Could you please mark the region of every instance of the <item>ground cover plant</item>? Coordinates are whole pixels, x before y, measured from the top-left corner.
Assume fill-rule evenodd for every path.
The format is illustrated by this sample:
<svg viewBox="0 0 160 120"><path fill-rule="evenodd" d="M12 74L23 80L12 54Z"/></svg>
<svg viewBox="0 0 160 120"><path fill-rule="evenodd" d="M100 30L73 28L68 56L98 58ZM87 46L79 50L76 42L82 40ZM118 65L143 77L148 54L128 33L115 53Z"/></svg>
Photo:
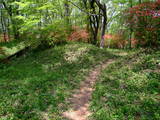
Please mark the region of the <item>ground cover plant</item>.
<svg viewBox="0 0 160 120"><path fill-rule="evenodd" d="M149 52L144 51L146 52L141 52L137 54L128 56L119 60L114 64L110 65L107 69L103 71L98 82L97 83L95 87L95 90L92 96L91 109L93 112L92 119L99 120L125 120L123 119L132 120L159 120L160 118L160 101L159 103L160 98L159 93L160 95L160 68L159 64L160 60L160 52L158 51L147 51Z"/></svg>
<svg viewBox="0 0 160 120"><path fill-rule="evenodd" d="M90 120L160 120L160 58L160 0L0 0L0 120L88 120L88 116Z"/></svg>
<svg viewBox="0 0 160 120"><path fill-rule="evenodd" d="M69 91L77 87L79 82L84 79L88 72L91 67L95 65L99 62L106 59L114 57L111 53L88 44L78 43L71 43L69 44L60 46L42 51L35 51L24 55L18 58L13 59L7 64L0 64L0 108L0 120L27 120L29 119L34 120L38 120L45 119L46 116L52 120L58 119L59 108L58 106L62 104L67 97L71 94Z"/></svg>

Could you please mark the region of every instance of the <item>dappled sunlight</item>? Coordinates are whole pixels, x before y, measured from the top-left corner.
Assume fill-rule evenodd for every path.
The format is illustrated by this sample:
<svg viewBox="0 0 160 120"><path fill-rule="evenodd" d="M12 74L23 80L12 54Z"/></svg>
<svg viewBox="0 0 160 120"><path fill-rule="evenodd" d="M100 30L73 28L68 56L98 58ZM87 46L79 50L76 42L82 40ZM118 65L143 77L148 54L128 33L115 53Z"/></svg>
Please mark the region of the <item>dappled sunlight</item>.
<svg viewBox="0 0 160 120"><path fill-rule="evenodd" d="M45 73L46 73L51 70L53 70L54 66L53 64L42 64L42 68ZM61 64L56 64L54 65L59 66Z"/></svg>
<svg viewBox="0 0 160 120"><path fill-rule="evenodd" d="M93 69L89 74L84 81L80 83L80 88L74 92L71 98L69 98L70 105L71 103L70 107L71 105L71 110L69 110L65 112L62 113L62 115L66 118L70 119L71 120L87 120L87 119L91 114L91 112L89 110L89 101L90 101L93 90L94 90L93 87L97 80L99 75L101 74L99 73L109 65L113 63L114 61L113 59L109 59L104 63L99 65L94 68Z"/></svg>
<svg viewBox="0 0 160 120"><path fill-rule="evenodd" d="M0 29L0 120L89 120L160 120L160 102L160 49L160 0L0 0Z"/></svg>
<svg viewBox="0 0 160 120"><path fill-rule="evenodd" d="M134 51L128 51L124 49L109 49L108 47L107 51L110 52L116 56L119 56L124 57L128 55L134 54L136 52Z"/></svg>
<svg viewBox="0 0 160 120"><path fill-rule="evenodd" d="M7 57L16 53L18 52L16 51L19 51L25 48L25 44L22 42L20 43L16 46L10 47L12 48L8 47L3 46L5 47L1 47L4 52L4 55L1 55L0 53L0 59L3 59Z"/></svg>
<svg viewBox="0 0 160 120"><path fill-rule="evenodd" d="M100 79L95 88L96 88L93 94L91 106L91 108L94 112L92 116L92 118L94 118L98 120L107 118L110 119L114 119L116 114L118 119L122 119L127 118L127 120L129 115L131 119L139 118L140 120L141 118L148 119L153 119L151 118L157 119L159 118L158 114L159 108L159 83L160 73L154 71L160 68L154 63L159 60L159 58L157 52L146 54L143 52L128 57L127 58L125 57L117 61L117 62L106 69L104 71L100 77ZM147 70L150 69L150 71Z"/></svg>
<svg viewBox="0 0 160 120"><path fill-rule="evenodd" d="M0 65L1 69L0 70L0 82L1 80L0 87L0 104L1 102L0 111L0 115L5 117L5 111L9 112L7 117L6 115L6 119L10 119L11 117L21 119L26 119L30 117L32 119L38 119L42 118L46 119L51 118L59 119L60 118L59 114L65 109L68 103L64 102L67 97L72 94L71 91L79 86L80 81L84 80L84 79L89 72L92 67L101 62L109 58L113 58L113 55L108 53L108 51L100 49L92 45L81 43L70 43L66 45L58 46L53 48L41 51L33 51L29 53L24 56L20 56L17 60L16 58L9 64ZM62 107L58 108L61 103ZM65 58L64 56L68 57L69 59Z"/></svg>
<svg viewBox="0 0 160 120"><path fill-rule="evenodd" d="M88 54L86 53L90 50L86 47L80 47L82 48L77 48L77 50L75 51L66 51L64 55L64 59L69 62L74 62L78 61L78 58L81 57L82 57L86 54Z"/></svg>
<svg viewBox="0 0 160 120"><path fill-rule="evenodd" d="M121 57L129 55L129 53L124 51L125 52L113 52L113 54L119 56L123 56Z"/></svg>
<svg viewBox="0 0 160 120"><path fill-rule="evenodd" d="M147 76L145 74L132 72L130 71L130 75L127 79L127 80L122 83L125 83L129 85L132 85L138 88L141 88L145 86L148 82ZM129 71L127 71L128 72L129 74Z"/></svg>

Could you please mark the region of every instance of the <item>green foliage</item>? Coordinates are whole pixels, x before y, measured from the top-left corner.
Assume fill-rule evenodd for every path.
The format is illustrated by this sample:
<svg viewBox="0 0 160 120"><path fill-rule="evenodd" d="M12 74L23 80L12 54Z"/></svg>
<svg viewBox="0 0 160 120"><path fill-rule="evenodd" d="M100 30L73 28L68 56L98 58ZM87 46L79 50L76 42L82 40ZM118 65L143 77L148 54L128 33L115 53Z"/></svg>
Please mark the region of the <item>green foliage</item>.
<svg viewBox="0 0 160 120"><path fill-rule="evenodd" d="M19 41L11 41L13 42L9 42L7 45L6 43L4 44L0 44L0 49L4 52L1 52L4 54L0 54L0 60L2 60L8 57L13 55L18 52L22 50L26 47L26 44L22 43L24 42L19 43ZM2 48L1 46L2 45Z"/></svg>
<svg viewBox="0 0 160 120"><path fill-rule="evenodd" d="M43 42L47 42L45 43L49 45L54 45L58 43L61 43L66 42L67 38L68 34L69 36L70 31L69 26L64 22L66 21L62 21L58 20L56 21L51 25L49 25L43 29L42 30L40 34L43 34L43 36L41 36L41 40L42 38Z"/></svg>
<svg viewBox="0 0 160 120"><path fill-rule="evenodd" d="M42 120L47 118L53 120L60 120L61 116L58 115L66 108L65 98L66 100L72 93L71 91L79 86L80 81L84 80L89 71L93 66L106 59L115 57L105 50L103 50L91 45L79 43L70 43L70 44L59 46L53 48L42 51L37 50L27 53L19 58L15 58L7 64L0 63L0 107L0 119L3 120L12 120L10 119L17 120Z"/></svg>
<svg viewBox="0 0 160 120"><path fill-rule="evenodd" d="M125 18L127 22L128 26L132 27L132 31L133 31L138 42L137 41L138 45L136 46L158 46L160 41L159 40L158 34L159 28L159 18L158 14L159 14L158 10L160 9L158 7L160 4L157 0L157 2L148 2L140 4L137 5L132 7L128 10L127 11L126 18Z"/></svg>
<svg viewBox="0 0 160 120"><path fill-rule="evenodd" d="M50 44L55 44L54 41L61 41L59 42L65 41L66 37L70 30L70 25L66 22L65 11L62 6L63 6L65 1L53 0L48 1L44 0L34 1L36 0L22 0L20 1L14 0L12 1L8 1L2 2L3 4L0 3L1 7L2 6L6 13L4 13L4 14L8 13L9 19L9 23L12 27L12 31L6 34L8 34L13 33L15 39L19 39L26 42L28 44L34 45L32 46L35 47L40 45L38 44L42 44L42 42L40 42L45 40L44 44L47 41ZM5 17L7 16L3 15L2 18L5 19L1 22L3 23L4 21L3 27L4 25L6 30L8 26L7 27L5 22L7 21ZM52 37L51 37L51 33L53 33L57 35ZM10 31L10 28L8 28L8 31ZM0 28L1 30L1 25Z"/></svg>
<svg viewBox="0 0 160 120"><path fill-rule="evenodd" d="M92 117L97 120L125 120L123 119L133 120L137 119L144 120L159 120L160 118L159 98L160 100L159 92L160 90L159 85L160 87L159 81L160 76L158 62L159 64L160 56L159 57L160 52L158 51L148 51L151 53L139 52L141 53L138 52L134 55L128 56L121 59L117 62L111 65L106 69L103 72L100 78L100 81L96 84L92 99L91 108L93 112L93 116Z"/></svg>
<svg viewBox="0 0 160 120"><path fill-rule="evenodd" d="M38 28L38 27L33 28L32 32L26 31L23 36L23 39L27 39L25 41L26 44L30 44L31 46L31 47L35 48L40 45L43 46L53 46L58 43L62 43L66 41L67 39L68 34L70 33L69 28L69 26L65 24L66 23L60 20L55 20L53 24L46 25L45 27Z"/></svg>

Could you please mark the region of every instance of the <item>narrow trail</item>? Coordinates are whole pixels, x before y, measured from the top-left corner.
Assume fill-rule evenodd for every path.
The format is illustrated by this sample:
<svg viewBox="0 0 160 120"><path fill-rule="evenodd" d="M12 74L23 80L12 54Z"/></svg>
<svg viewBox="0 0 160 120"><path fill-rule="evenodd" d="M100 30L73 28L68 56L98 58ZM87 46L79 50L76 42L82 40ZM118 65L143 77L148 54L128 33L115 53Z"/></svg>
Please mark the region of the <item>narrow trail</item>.
<svg viewBox="0 0 160 120"><path fill-rule="evenodd" d="M91 113L89 110L89 104L93 90L94 90L93 87L95 85L96 81L102 70L115 61L112 59L110 59L108 60L107 61L102 63L93 69L88 76L89 77L86 77L85 81L82 81L80 85L80 88L75 91L71 98L69 98L69 102L71 105L71 109L67 111L62 114L63 117L68 119L71 120L87 120L88 116L92 114Z"/></svg>

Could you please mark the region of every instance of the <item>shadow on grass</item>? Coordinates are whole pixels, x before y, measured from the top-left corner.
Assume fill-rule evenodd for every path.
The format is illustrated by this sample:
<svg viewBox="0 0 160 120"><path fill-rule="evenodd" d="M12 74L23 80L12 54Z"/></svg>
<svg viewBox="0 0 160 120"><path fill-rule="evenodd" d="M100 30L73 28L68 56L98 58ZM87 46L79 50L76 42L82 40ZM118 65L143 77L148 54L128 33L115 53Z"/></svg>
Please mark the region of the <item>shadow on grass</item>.
<svg viewBox="0 0 160 120"><path fill-rule="evenodd" d="M160 73L150 72L144 72L145 69L158 69L156 65L153 61L155 61L159 59L159 54L155 53L156 54L141 54L136 57L133 56L129 59L123 59L116 63L112 65L107 69L103 72L99 82L97 83L96 88L93 95L91 106L91 108L93 112L94 113L92 117L97 120L126 120L124 119L131 120L159 120L160 116L160 101L159 103L160 98L159 93L160 95Z"/></svg>
<svg viewBox="0 0 160 120"><path fill-rule="evenodd" d="M115 56L105 50L102 50L91 45L85 44L77 44L73 43L62 46L57 47L39 52L38 51L32 52L22 56L23 57L13 59L8 65L0 64L0 119L6 119L25 120L32 119L32 120L53 118L51 119L60 119L59 113L61 112L60 109L65 109L65 104L64 102L67 97L72 94L71 90L79 86L80 81L83 80L88 73L91 68L101 62L110 58L115 58Z"/></svg>

